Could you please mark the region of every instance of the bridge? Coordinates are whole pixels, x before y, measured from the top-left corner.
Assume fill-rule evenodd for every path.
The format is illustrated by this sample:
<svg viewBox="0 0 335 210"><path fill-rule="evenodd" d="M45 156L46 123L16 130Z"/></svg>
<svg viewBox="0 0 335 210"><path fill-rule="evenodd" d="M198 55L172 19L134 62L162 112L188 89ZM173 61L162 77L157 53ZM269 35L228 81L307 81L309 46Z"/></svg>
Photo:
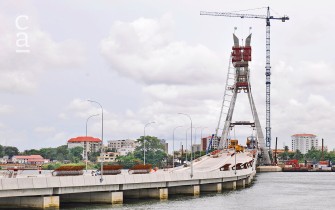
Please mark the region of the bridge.
<svg viewBox="0 0 335 210"><path fill-rule="evenodd" d="M133 174L125 173L117 175L104 175L101 183L100 177L87 175L75 176L45 176L8 178L0 178L0 205L4 206L29 207L37 208L58 207L63 202L108 203L114 204L123 203L124 198L147 198L168 199L169 195L177 194L198 195L203 192L220 192L224 189L230 190L249 185L256 173L256 162L267 166L271 163L268 149L266 145L251 90L249 61L251 61L251 33L246 39L244 44L240 45L240 40L233 34L234 44L229 66L218 125L209 146L213 149L220 149L218 153L192 160L190 165L178 167L166 170L162 170L149 174ZM237 96L244 93L248 95L253 121L239 121L233 122L233 115ZM237 145L237 140L231 140L230 134L231 128L240 125L250 125L257 135L247 137L247 150L241 145ZM224 119L223 130L220 122ZM222 133L220 138L218 132L221 128Z"/></svg>
<svg viewBox="0 0 335 210"><path fill-rule="evenodd" d="M256 172L256 166L257 156L248 151L234 154L234 150L227 150L215 155L205 156L193 161L193 176L191 176L191 168L182 166L147 174L134 174L124 173L116 175L104 175L102 183L99 176L82 175L80 176L57 176L47 175L25 176L14 178L0 178L0 206L7 206L37 208L59 207L61 203L66 202L101 203L118 204L123 203L124 198L143 198L168 199L169 195L179 194L195 196L205 192L220 192L223 190L233 190L238 187L243 188L251 183Z"/></svg>

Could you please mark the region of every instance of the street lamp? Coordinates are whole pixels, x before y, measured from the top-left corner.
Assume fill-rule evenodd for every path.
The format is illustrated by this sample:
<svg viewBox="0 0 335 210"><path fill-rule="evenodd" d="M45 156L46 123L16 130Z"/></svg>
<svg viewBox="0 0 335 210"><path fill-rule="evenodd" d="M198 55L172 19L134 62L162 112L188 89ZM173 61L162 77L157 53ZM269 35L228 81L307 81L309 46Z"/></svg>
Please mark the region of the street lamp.
<svg viewBox="0 0 335 210"><path fill-rule="evenodd" d="M174 155L174 133L177 128L184 127L182 126L178 126L174 128L173 131L173 160L172 158L173 165L173 169L174 167L174 158L175 160Z"/></svg>
<svg viewBox="0 0 335 210"><path fill-rule="evenodd" d="M88 155L88 151L87 144L88 144L86 141L85 149L86 153L85 151L86 161L86 171L87 173L87 169ZM88 123L88 120L92 117L100 115L98 114L94 114L96 115L92 115L87 118L86 123L86 138L87 136L87 129L88 125L87 127Z"/></svg>
<svg viewBox="0 0 335 210"><path fill-rule="evenodd" d="M95 116L99 116L99 114L94 114L96 115L92 115L87 118L86 123L86 138L87 136L88 124L88 120L93 117Z"/></svg>
<svg viewBox="0 0 335 210"><path fill-rule="evenodd" d="M192 126L193 128L192 124L192 120L190 115L183 113L177 113L179 114L187 116L190 120L191 124L191 173L190 175L192 179L193 175L193 160L192 159L193 159L192 155L193 151L192 142Z"/></svg>
<svg viewBox="0 0 335 210"><path fill-rule="evenodd" d="M150 125L151 124L156 123L154 121L152 122L147 123L144 127L144 134L143 145L144 159L144 166L146 163L146 154L145 139L146 134L145 131L146 127Z"/></svg>
<svg viewBox="0 0 335 210"><path fill-rule="evenodd" d="M92 103L95 103L99 105L101 109L102 123L102 129L101 140L102 142L101 145L102 143L101 148L101 153L103 156L103 109L102 105L98 102L93 100L86 100ZM104 181L103 180L103 158L102 156L101 163L101 169L100 171L101 175L100 182Z"/></svg>

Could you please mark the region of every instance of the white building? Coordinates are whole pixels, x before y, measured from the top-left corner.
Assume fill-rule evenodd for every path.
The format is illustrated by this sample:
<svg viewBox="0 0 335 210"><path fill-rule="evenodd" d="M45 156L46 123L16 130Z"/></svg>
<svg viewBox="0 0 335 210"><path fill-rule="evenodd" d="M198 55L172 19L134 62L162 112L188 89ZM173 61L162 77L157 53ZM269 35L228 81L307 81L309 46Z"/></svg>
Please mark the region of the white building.
<svg viewBox="0 0 335 210"><path fill-rule="evenodd" d="M67 144L69 149L76 147L83 147L83 158L86 159L86 154L93 152L97 152L101 149L102 141L98 138L96 138L88 136L82 136L78 137L69 139Z"/></svg>
<svg viewBox="0 0 335 210"><path fill-rule="evenodd" d="M100 161L107 162L116 162L116 158L121 154L117 152L109 152L105 153L99 154L101 155L97 157L97 162L102 162Z"/></svg>
<svg viewBox="0 0 335 210"><path fill-rule="evenodd" d="M294 151L298 150L303 154L305 154L313 147L317 149L318 147L318 140L316 136L317 135L311 134L294 134L296 135L292 135L292 151Z"/></svg>
<svg viewBox="0 0 335 210"><path fill-rule="evenodd" d="M128 139L124 139L126 140L109 140L108 143L108 149L115 151L119 153L119 155L124 156L128 154L129 153L134 152L135 148L138 146L138 142L134 140Z"/></svg>
<svg viewBox="0 0 335 210"><path fill-rule="evenodd" d="M212 137L213 136L206 136L208 137L203 137L201 140L201 147L202 151L206 151L211 142L211 149L215 149L214 150L218 149L220 140L220 137L217 138L213 137L213 140ZM212 140L212 142L210 141Z"/></svg>

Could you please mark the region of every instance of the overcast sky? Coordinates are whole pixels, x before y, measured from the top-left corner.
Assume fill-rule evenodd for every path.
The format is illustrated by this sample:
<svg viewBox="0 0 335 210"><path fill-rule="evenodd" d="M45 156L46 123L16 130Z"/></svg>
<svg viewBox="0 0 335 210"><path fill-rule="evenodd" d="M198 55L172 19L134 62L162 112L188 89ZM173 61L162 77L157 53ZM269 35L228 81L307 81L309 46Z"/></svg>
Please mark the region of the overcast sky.
<svg viewBox="0 0 335 210"><path fill-rule="evenodd" d="M233 38L234 27L237 27L236 35L242 39L252 32L253 61L250 65L253 95L265 136L265 20L199 16L200 10L225 12L247 10L243 13L266 14L265 6L270 6L272 16L288 15L291 19L284 23L280 21L271 21L271 112L272 142L273 148L275 136L279 138L278 147L282 148L284 144L291 146L291 135L298 133L311 133L325 139L325 144L331 149L335 148L335 103L334 40L335 26L334 1L275 1L213 0L205 1L155 0L121 1L55 0L44 1L0 0L0 144L17 146L20 150L63 145L70 138L85 135L86 120L91 115L100 114L88 120L88 135L101 138L101 110L97 104L88 102L87 99L95 100L104 107L104 141L114 139L137 138L143 134L145 124L152 121L157 122L146 128L146 134L165 139L172 145L173 128L180 126L175 133L176 149L185 138L186 129L191 125L187 117L176 114L182 112L191 115L196 131L198 143L201 132L204 136L213 133L218 121ZM239 94L233 120L251 120L246 94ZM249 127L239 127L231 134L244 143L247 136L253 134ZM26 38L28 45L22 41L22 37Z"/></svg>

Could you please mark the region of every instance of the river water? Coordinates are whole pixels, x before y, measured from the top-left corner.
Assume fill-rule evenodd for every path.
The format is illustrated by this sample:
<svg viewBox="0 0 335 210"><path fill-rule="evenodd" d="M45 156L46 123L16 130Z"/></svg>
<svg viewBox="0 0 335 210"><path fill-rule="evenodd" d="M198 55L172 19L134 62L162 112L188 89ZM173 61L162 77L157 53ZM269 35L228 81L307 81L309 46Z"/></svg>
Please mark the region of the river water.
<svg viewBox="0 0 335 210"><path fill-rule="evenodd" d="M77 204L62 204L60 209L74 210L99 209L103 210L107 209L128 210L132 209L141 210L150 209L165 210L189 210L220 210L224 209L263 210L276 209L280 210L285 209L301 209L305 210L312 209L335 209L335 173L327 172L278 172L274 173L258 173L253 183L250 187L233 191L224 191L223 193L207 194L203 194L197 197L187 196L169 197L168 201L150 200L125 200L123 205L117 205Z"/></svg>

